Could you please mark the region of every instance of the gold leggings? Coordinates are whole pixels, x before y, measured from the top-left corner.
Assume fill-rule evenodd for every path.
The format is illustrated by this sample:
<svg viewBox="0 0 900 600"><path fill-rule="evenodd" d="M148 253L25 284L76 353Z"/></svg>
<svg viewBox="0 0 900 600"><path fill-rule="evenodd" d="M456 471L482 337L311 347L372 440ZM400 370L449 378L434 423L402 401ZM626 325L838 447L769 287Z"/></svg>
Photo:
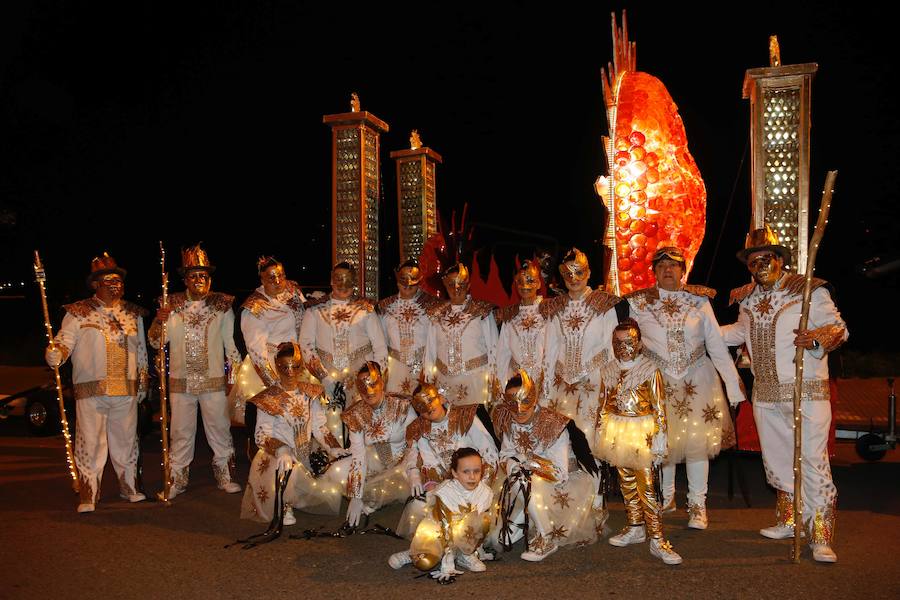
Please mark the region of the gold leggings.
<svg viewBox="0 0 900 600"><path fill-rule="evenodd" d="M626 508L628 524L632 526L645 525L647 534L651 538L662 539L662 530L659 505L655 493L652 469L633 469L619 467L618 471L620 486Z"/></svg>

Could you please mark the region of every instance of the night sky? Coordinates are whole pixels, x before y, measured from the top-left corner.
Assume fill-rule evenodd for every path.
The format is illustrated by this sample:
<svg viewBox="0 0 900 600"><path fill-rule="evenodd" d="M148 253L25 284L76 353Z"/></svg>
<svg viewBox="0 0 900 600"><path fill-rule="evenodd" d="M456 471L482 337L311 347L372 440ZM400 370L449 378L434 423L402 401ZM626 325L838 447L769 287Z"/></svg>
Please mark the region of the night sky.
<svg viewBox="0 0 900 600"><path fill-rule="evenodd" d="M384 272L396 257L396 185L391 150L407 148L410 129L418 128L424 143L445 157L438 169L438 206L445 215L467 203L472 221L522 232L513 236L482 230L479 241L499 248L534 233L551 237L559 247L575 244L596 256L606 216L591 184L606 168L600 137L607 132L599 71L611 58L610 11L628 7L630 37L637 42L637 68L662 79L678 106L708 193L706 238L689 281L710 284L721 292L715 306L724 322L735 317L725 306L727 290L749 279L735 257L749 225L749 155L741 167L749 130L749 102L740 97L745 69L768 65L768 35L779 35L783 64L819 63L813 86L810 194L814 219L826 170L840 171L829 224L816 273L836 284L838 301L851 329L850 348L895 348L897 275L868 280L858 270L870 258L897 259L900 234L895 197L898 117L887 89L895 79L892 22L843 2L797 8L749 3L723 9L721 2L703 10L673 3L594 4L446 3L440 5L380 3L354 7L346 3L234 2L25 3L0 9L0 177L0 281L27 284L1 294L26 297L2 301L6 347L41 331L30 254L38 247L46 263L52 304L88 295L84 282L91 258L106 249L129 271L126 296L147 306L158 291L158 240L163 239L175 264L179 248L202 240L218 269L213 287L242 296L257 285L254 260L262 253L277 255L301 285L325 285L330 259L330 132L321 115L348 111L350 92L359 93L363 107L391 125L382 142Z"/></svg>

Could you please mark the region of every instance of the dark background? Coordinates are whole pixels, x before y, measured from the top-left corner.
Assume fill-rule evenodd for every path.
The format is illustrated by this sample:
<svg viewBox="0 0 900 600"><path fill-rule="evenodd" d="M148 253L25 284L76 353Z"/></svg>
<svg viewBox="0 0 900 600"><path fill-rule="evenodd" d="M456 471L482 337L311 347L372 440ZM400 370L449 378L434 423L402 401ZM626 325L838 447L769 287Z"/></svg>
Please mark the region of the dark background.
<svg viewBox="0 0 900 600"><path fill-rule="evenodd" d="M242 296L257 285L254 260L261 254L276 254L301 285L325 286L330 259L330 132L321 115L348 111L351 91L359 93L364 108L389 123L391 131L382 136L382 272L389 273L397 253L395 168L388 152L408 147L409 131L417 127L425 144L445 157L438 169L438 205L444 215L468 202L472 221L546 236L597 255L606 215L591 186L606 167L600 138L607 130L599 70L611 59L610 12L629 5L544 3L369 4L234 1L210 3L17 3L0 8L0 282L15 284L2 290L0 362L38 362L41 321L30 255L38 247L46 264L54 316L60 303L89 295L83 283L92 257L107 249L129 272L126 296L148 307L158 292L158 240L164 240L174 269L180 247L202 241L218 266L213 287ZM744 70L768 65L768 35L778 34L784 64L818 62L812 101L811 199L814 218L826 170L839 169L836 195L816 274L836 283L838 301L852 332L846 351L862 356L896 349L896 274L874 280L861 275L861 265L872 257L897 258L900 233L894 196L898 119L887 88L895 81L893 24L882 15L847 3L683 6L633 3L628 12L631 38L637 42L638 69L660 77L677 103L708 192L707 232L690 281L712 285L721 292L716 307L725 323L735 317L725 306L728 289L749 280L735 257L749 225L749 157L741 164L749 130L749 102L740 98ZM510 237L482 229L481 243L503 245Z"/></svg>

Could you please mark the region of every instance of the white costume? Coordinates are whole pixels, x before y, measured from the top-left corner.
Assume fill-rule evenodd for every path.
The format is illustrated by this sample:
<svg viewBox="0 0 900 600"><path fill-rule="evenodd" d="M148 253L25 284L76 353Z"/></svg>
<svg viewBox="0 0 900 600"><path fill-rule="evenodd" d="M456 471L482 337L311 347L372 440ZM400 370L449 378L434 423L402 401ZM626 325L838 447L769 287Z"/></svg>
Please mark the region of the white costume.
<svg viewBox="0 0 900 600"><path fill-rule="evenodd" d="M296 282L288 281L284 292L275 297L270 297L265 293L263 285L259 287L242 303L241 329L248 352L248 358L265 386L274 385L278 380L274 365L274 360L279 344L286 342L298 343L304 311L305 298Z"/></svg>
<svg viewBox="0 0 900 600"><path fill-rule="evenodd" d="M754 382L752 395L754 416L759 434L767 480L779 493L777 516L779 525L794 525L790 509L793 491L793 390L795 375L795 330L799 325L805 276L786 274L768 291L753 283L732 291L731 302L739 302L740 312L738 322L721 328L726 344L734 346L746 344L751 357ZM827 446L831 418L830 391L828 377L827 352L837 348L848 336L846 325L840 315L823 280L814 279L807 330L819 329L819 348L803 352L804 366L802 388L802 494L804 524L810 544L830 544L834 529L836 490L831 475Z"/></svg>
<svg viewBox="0 0 900 600"><path fill-rule="evenodd" d="M441 302L420 289L412 299L404 299L396 294L380 301L377 306L383 325L386 339L388 356L386 393L394 393L411 394L416 385L423 367L429 324L428 311Z"/></svg>
<svg viewBox="0 0 900 600"><path fill-rule="evenodd" d="M406 429L416 416L410 405L408 397L385 394L382 403L374 409L362 399L344 410L341 417L350 432L350 455L335 462L321 478L328 484L341 488L348 499L360 498L364 502L367 513L378 509L385 504L405 499L409 491L402 462L406 449Z"/></svg>
<svg viewBox="0 0 900 600"><path fill-rule="evenodd" d="M491 435L476 414L479 404L448 407L444 420L433 422L420 415L406 429L407 452L403 469L414 479L410 471L416 471L424 489L429 490L435 485L441 484L451 477L450 465L453 453L460 448L473 448L481 454L483 469L483 481L492 482L498 467L498 451ZM427 512L426 503L415 499L406 505L397 529L398 535L407 536L415 532L417 524Z"/></svg>
<svg viewBox="0 0 900 600"><path fill-rule="evenodd" d="M311 444L314 440L331 455L340 451L338 442L326 427L326 418L320 399L323 393L321 386L304 382L299 384L299 389L287 392L280 385L272 386L250 399L258 408L255 438L259 449L252 462L241 510L241 517L268 523L273 518L276 478L277 456L281 448L287 448L294 464L284 497L285 504L309 512L337 514L340 508L341 492L336 486L327 486L313 476L310 464Z"/></svg>
<svg viewBox="0 0 900 600"><path fill-rule="evenodd" d="M664 505L673 502L675 487L675 464L686 461L689 487L688 507L705 506L708 474L708 459L734 444L734 430L719 378L721 374L732 405L745 400L737 372L723 339L709 300L715 296L715 291L702 286L687 285L677 291L670 291L657 287L647 288L628 295L631 315L640 325L644 355L652 360L663 375L668 436L668 455L662 469L662 488Z"/></svg>
<svg viewBox="0 0 900 600"><path fill-rule="evenodd" d="M606 511L594 508L597 491L597 479L576 465L567 427L571 419L560 413L538 405L529 423L521 424L513 419L513 410L504 402L495 407L492 417L497 433L501 437L500 462L508 478L505 484L513 498L510 523L522 524L526 509L530 518L531 533L527 543L529 551L540 555L550 553L557 546L590 544L596 542L606 520ZM498 548L505 540L501 532L503 526L499 519L489 537L493 546ZM521 528L515 525L505 539L510 544L524 536ZM530 499L524 507L524 490L530 480ZM535 470L535 457L546 465ZM529 475L523 475L527 469L533 472Z"/></svg>
<svg viewBox="0 0 900 600"><path fill-rule="evenodd" d="M611 346L612 332L619 322L614 307L622 299L600 290L588 291L579 299L573 301L567 293L544 301L539 306L548 321L544 358L544 377L543 394L551 399L548 406L574 420L590 441L594 439L598 409L598 398L601 370L611 358Z"/></svg>
<svg viewBox="0 0 900 600"><path fill-rule="evenodd" d="M80 479L80 500L82 504L95 504L98 499L103 471L108 455L119 479L120 496L134 498L141 495L136 482L138 453L137 420L137 405L147 394L147 352L142 318L147 311L129 302L121 301L107 307L97 296L64 306L66 313L59 331L55 337L55 343L63 352L63 359L71 355L77 421L75 447L75 460Z"/></svg>
<svg viewBox="0 0 900 600"><path fill-rule="evenodd" d="M229 407L225 394L226 383L234 383L233 375L241 360L233 339L234 315L231 308L233 299L230 295L210 292L205 298L195 301L189 300L185 293L172 294L168 299L171 310L166 326L169 349L169 389L172 414L170 430L171 441L170 458L172 482L181 492L188 486L189 468L194 456L198 405L201 412L205 434L213 454L213 470L218 485L221 489L234 480L234 454ZM159 348L161 326L155 320L148 333L150 344L155 350Z"/></svg>
<svg viewBox="0 0 900 600"><path fill-rule="evenodd" d="M447 302L432 311L425 356L425 366L427 377L433 378L442 395L453 405L486 404L489 399L489 379L493 370L494 354L498 335L492 312L493 308L491 304L467 297L465 304L457 306Z"/></svg>
<svg viewBox="0 0 900 600"><path fill-rule="evenodd" d="M546 332L549 321L545 318L540 309L542 298L538 297L532 305L517 304L495 311L496 318L501 327L496 349L495 377L498 382L506 382L520 369L524 369L534 381L540 384L544 365L544 351ZM542 396L542 402L548 399Z"/></svg>

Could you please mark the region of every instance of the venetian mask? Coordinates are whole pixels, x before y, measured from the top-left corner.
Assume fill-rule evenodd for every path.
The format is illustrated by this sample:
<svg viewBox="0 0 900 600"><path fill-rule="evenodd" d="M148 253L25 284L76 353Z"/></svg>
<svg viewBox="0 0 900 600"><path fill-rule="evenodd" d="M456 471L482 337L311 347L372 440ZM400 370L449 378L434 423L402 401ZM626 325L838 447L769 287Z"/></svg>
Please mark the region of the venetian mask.
<svg viewBox="0 0 900 600"><path fill-rule="evenodd" d="M747 262L748 268L753 278L758 284L764 288L769 289L780 279L783 269L783 259L772 251L762 251L751 254L748 258Z"/></svg>

